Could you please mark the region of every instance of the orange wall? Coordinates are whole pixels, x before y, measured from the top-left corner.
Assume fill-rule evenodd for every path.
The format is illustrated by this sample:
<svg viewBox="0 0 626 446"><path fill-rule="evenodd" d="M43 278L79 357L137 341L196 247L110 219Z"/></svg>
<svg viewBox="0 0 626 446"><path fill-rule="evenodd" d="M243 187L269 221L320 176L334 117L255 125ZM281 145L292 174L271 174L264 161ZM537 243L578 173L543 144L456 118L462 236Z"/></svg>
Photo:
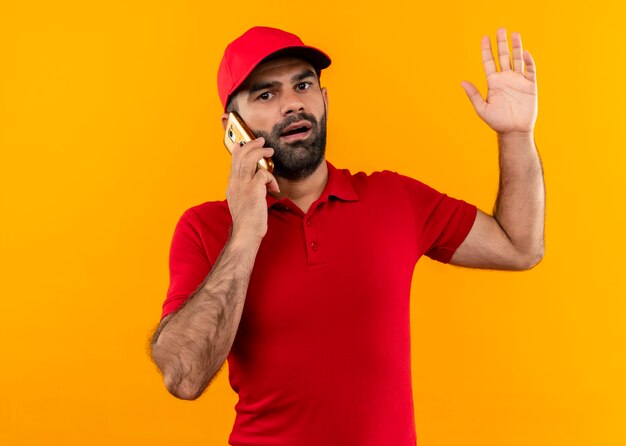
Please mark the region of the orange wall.
<svg viewBox="0 0 626 446"><path fill-rule="evenodd" d="M286 28L327 51L335 61L321 79L331 95L328 158L337 166L366 171L385 168L410 175L490 212L497 188L497 149L494 133L476 116L459 82L467 78L485 91L479 39L503 26L522 33L524 47L532 52L538 68L539 105L536 138L545 169L548 198L545 260L535 269L521 273L466 270L423 259L416 268L412 313L414 393L419 446L626 445L625 301L623 268L625 164L623 26L626 10L622 2L595 1L588 9L574 9L571 3L530 0L525 2L431 2L387 1L368 6L321 0L312 3L239 1L237 10L203 1L169 2L137 1L84 2L61 0L54 2L4 2L0 8L0 234L3 316L0 325L0 445L225 445L233 422L235 397L228 386L225 371L199 401L182 403L167 394L147 354L146 341L158 319L168 283L167 259L172 232L179 215L190 206L223 197L230 160L221 142L220 110L215 78L224 45L255 23ZM398 133L390 123L400 114L411 124L411 137ZM408 140L402 148L388 142Z"/></svg>

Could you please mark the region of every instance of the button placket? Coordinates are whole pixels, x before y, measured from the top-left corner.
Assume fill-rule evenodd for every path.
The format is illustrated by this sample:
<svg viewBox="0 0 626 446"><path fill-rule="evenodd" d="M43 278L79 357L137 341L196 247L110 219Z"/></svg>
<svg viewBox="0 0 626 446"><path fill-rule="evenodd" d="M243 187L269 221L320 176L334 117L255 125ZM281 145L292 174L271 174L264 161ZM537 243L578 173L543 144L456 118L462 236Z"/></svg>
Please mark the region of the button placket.
<svg viewBox="0 0 626 446"><path fill-rule="evenodd" d="M303 224L303 228L305 235L305 240L307 252L307 258L309 264L314 264L319 262L319 240L317 239L318 235L311 215L304 216Z"/></svg>

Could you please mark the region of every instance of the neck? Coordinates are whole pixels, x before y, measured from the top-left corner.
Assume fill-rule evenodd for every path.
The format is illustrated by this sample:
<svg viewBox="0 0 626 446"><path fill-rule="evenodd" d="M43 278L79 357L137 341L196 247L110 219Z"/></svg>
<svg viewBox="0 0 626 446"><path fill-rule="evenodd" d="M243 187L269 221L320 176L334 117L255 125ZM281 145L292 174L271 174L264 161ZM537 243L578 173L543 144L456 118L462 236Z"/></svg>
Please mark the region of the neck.
<svg viewBox="0 0 626 446"><path fill-rule="evenodd" d="M320 197L328 179L328 168L324 159L314 172L307 177L299 180L289 180L278 177L276 178L280 189L280 193L271 193L276 199L288 198L293 202L306 214L312 203Z"/></svg>

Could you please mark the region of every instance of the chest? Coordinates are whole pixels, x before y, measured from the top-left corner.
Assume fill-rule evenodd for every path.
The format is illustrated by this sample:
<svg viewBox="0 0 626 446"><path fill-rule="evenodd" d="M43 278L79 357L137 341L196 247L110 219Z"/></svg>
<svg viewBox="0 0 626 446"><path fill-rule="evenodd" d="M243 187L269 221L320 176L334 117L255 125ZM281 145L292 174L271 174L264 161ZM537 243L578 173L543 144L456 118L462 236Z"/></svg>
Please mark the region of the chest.
<svg viewBox="0 0 626 446"><path fill-rule="evenodd" d="M284 209L269 213L268 232L260 247L252 274L240 327L241 333L268 338L268 342L323 329L327 333L336 332L340 337L348 323L355 327L371 327L373 323L391 327L408 312L408 302L412 272L417 259L415 237L411 222L402 216L393 208L386 209L384 204L357 202L328 201L311 213L303 215Z"/></svg>

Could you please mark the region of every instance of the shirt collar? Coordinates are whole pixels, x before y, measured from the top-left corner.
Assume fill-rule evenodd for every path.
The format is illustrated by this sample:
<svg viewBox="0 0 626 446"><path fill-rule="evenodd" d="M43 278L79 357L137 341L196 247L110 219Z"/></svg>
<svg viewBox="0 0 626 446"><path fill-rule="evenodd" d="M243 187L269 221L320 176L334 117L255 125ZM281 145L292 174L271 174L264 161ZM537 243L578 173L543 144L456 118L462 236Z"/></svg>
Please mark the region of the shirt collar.
<svg viewBox="0 0 626 446"><path fill-rule="evenodd" d="M350 173L346 170L340 170L334 167L330 162L326 161L329 173L328 180L322 195L328 197L332 196L344 201L358 201L359 197L353 187L350 178Z"/></svg>
<svg viewBox="0 0 626 446"><path fill-rule="evenodd" d="M326 160L328 172L328 177L327 182L318 201L328 201L329 197L333 197L345 201L358 201L359 198L350 181L350 175L348 171L335 168L331 163ZM281 201L267 193L266 199L268 209Z"/></svg>

